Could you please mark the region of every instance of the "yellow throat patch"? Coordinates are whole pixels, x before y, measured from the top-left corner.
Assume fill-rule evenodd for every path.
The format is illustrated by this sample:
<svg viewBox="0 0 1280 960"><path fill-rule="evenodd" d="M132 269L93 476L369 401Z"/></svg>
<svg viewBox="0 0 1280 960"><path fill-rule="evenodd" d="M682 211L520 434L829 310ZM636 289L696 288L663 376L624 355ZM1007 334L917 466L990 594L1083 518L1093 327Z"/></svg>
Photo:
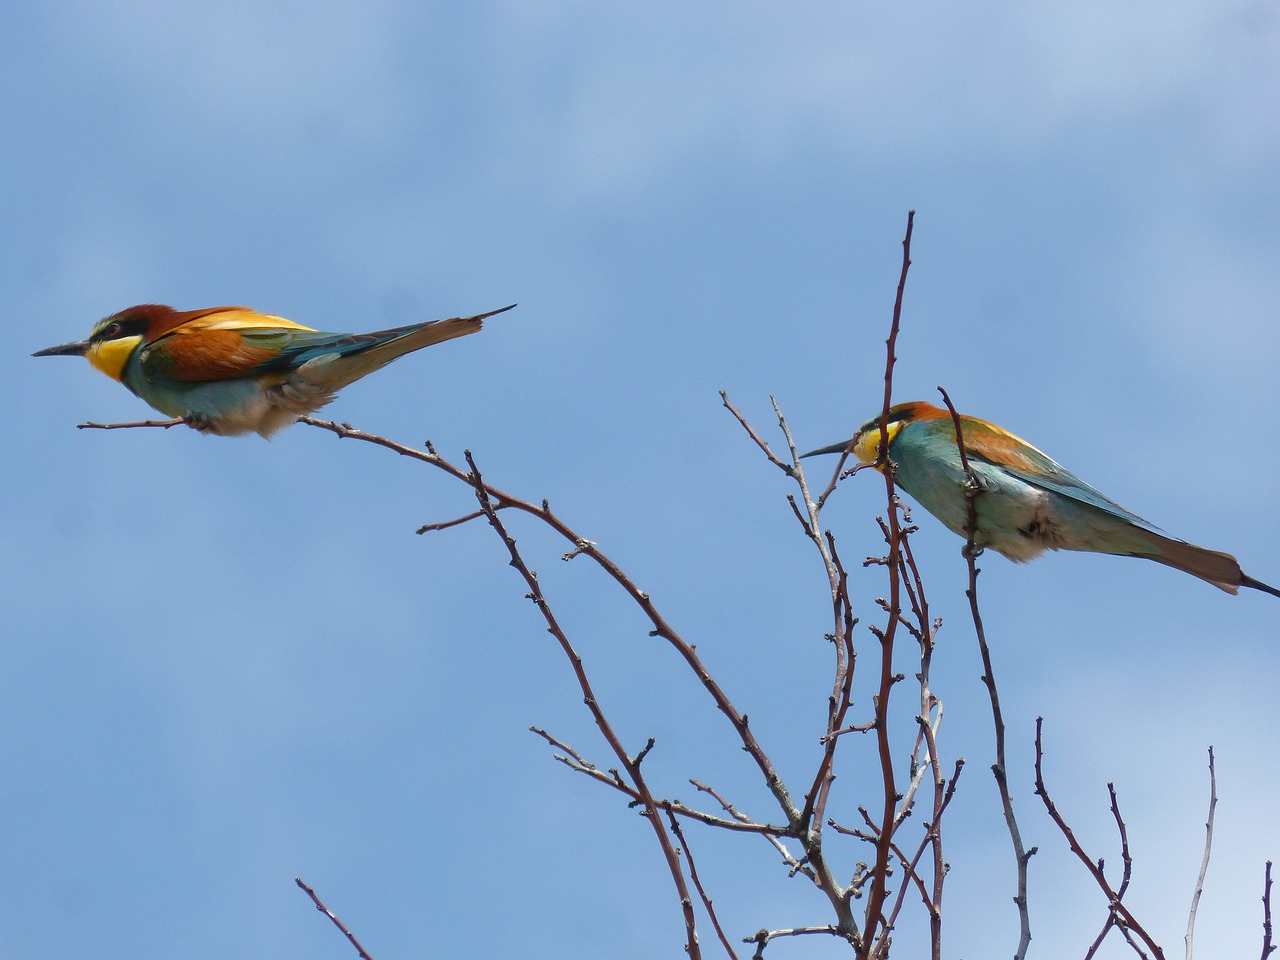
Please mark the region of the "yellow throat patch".
<svg viewBox="0 0 1280 960"><path fill-rule="evenodd" d="M142 341L141 335L95 342L90 347L86 354L88 360L96 368L116 381L121 381L124 367Z"/></svg>
<svg viewBox="0 0 1280 960"><path fill-rule="evenodd" d="M853 453L861 463L874 463L877 459L881 438L881 430L877 424L866 429L859 434L853 447ZM897 435L904 425L904 421L893 421L888 424L887 431L887 446L891 447Z"/></svg>

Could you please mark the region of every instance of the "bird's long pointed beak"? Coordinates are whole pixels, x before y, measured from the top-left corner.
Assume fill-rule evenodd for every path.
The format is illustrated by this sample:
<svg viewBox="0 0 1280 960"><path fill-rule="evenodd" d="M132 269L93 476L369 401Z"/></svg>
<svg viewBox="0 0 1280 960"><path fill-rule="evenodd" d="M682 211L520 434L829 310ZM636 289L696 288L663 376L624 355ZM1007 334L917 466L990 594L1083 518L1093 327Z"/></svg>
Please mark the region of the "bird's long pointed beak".
<svg viewBox="0 0 1280 960"><path fill-rule="evenodd" d="M800 456L801 459L817 455L832 454L838 454L843 453L848 450L857 438L855 437L844 441L821 448L813 450Z"/></svg>
<svg viewBox="0 0 1280 960"><path fill-rule="evenodd" d="M83 356L88 352L91 343L87 340L83 340L50 347L38 351L32 354L33 357L62 355Z"/></svg>
<svg viewBox="0 0 1280 960"><path fill-rule="evenodd" d="M518 304L512 304L507 306L478 315L471 319L482 320L506 312L515 308Z"/></svg>

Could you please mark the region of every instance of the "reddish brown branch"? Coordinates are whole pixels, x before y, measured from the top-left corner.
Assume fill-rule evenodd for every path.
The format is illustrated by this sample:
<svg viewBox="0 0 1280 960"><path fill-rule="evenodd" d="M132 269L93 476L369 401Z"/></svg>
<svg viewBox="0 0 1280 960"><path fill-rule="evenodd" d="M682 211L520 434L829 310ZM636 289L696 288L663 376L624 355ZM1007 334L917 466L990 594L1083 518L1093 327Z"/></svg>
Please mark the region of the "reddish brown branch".
<svg viewBox="0 0 1280 960"><path fill-rule="evenodd" d="M480 506L491 526L507 548L511 563L529 588L528 598L534 602L553 636L570 662L585 703L602 735L627 772L659 844L678 894L686 928L686 951L691 960L698 960L701 956L693 907L677 851L659 816L659 809L641 770L641 763L652 744L634 757L629 754L604 713L587 675L580 656L569 640L541 589L537 576L527 565L517 547L515 539L508 532L499 515L490 492L471 453L467 451L465 455L470 471L470 482Z"/></svg>
<svg viewBox="0 0 1280 960"><path fill-rule="evenodd" d="M1101 863L1093 860L1080 845L1072 830L1058 810L1049 795L1043 776L1042 718L1037 716L1035 740L1035 794L1040 796L1048 814L1065 838L1072 852L1083 864L1107 899L1110 911L1116 922L1126 934L1132 933L1140 939L1158 960L1164 960L1164 953L1123 903L1118 892L1111 887L1103 872Z"/></svg>
<svg viewBox="0 0 1280 960"><path fill-rule="evenodd" d="M686 840L679 822L675 815L668 812L670 828L685 855L691 879L698 893L704 908L723 947L730 958L737 960L737 955L723 929L715 912L712 900L706 892L699 877L691 850Z"/></svg>
<svg viewBox="0 0 1280 960"><path fill-rule="evenodd" d="M440 531L464 524L473 520L480 519L485 516L484 512L478 510L450 520L425 524L415 530L418 535Z"/></svg>
<svg viewBox="0 0 1280 960"><path fill-rule="evenodd" d="M907 275L911 264L910 251L914 220L913 210L908 213L900 275L895 297L890 333L886 341L886 357L883 404L877 462L882 467L889 507L886 518L889 530L887 563L889 575L888 621L880 636L881 662L879 690L873 701L875 711L877 744L881 769L882 803L875 859L872 869L871 888L866 901L864 920L865 942L884 946L868 952L868 957L887 954L888 941L879 934L888 932L885 904L888 893L887 880L898 796L889 728L889 701L895 678L892 663L894 646L901 609L901 579L900 562L903 534L895 491L895 469L888 456L888 412L891 405L893 372L896 362L896 342L899 335Z"/></svg>
<svg viewBox="0 0 1280 960"><path fill-rule="evenodd" d="M606 572L640 608L653 627L651 635L663 638L674 648L710 694L717 707L731 722L742 741L744 749L755 762L790 823L798 823L799 811L773 765L749 727L746 715L737 709L702 662L693 646L682 638L661 614L647 593L640 589L626 573L593 542L578 534L554 513L545 500L536 505L490 485L442 457L428 444L425 452L352 427L348 424L303 417L299 422L331 432L342 438L358 440L386 448L398 454L430 464L472 487L479 495L482 490L495 511L511 508L537 518L572 545L572 553L588 556Z"/></svg>
<svg viewBox="0 0 1280 960"><path fill-rule="evenodd" d="M1122 870L1122 879L1116 893L1117 900L1122 899L1126 892L1132 875L1132 860L1129 849L1126 824L1119 810L1118 799L1113 782L1108 782L1107 786L1110 799L1110 808L1116 824L1121 846ZM1085 955L1085 960L1092 960L1109 932L1116 924L1115 913L1111 912L1107 917L1099 933ZM1100 860L1099 869L1103 866Z"/></svg>

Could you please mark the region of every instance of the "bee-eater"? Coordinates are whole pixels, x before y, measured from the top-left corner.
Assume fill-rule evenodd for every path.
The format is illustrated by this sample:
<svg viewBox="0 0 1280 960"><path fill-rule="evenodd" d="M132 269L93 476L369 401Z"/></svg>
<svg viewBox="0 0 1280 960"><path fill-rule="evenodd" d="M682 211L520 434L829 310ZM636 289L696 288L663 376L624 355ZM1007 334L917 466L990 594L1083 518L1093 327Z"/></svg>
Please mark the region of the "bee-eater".
<svg viewBox="0 0 1280 960"><path fill-rule="evenodd" d="M1029 443L994 424L971 416L960 416L961 432L970 467L981 489L973 499L976 519L975 547L989 547L1013 561L1026 562L1052 548L1146 558L1182 570L1235 595L1241 585L1280 596L1280 590L1245 575L1235 557L1172 538L1085 483ZM957 446L955 426L949 411L917 400L890 407L887 423L888 458L893 462L895 482L954 533L967 537L968 509L964 488L966 479ZM851 440L815 450L803 456L850 452L862 463L876 464L881 438L881 418L877 416L863 425Z"/></svg>
<svg viewBox="0 0 1280 960"><path fill-rule="evenodd" d="M179 312L166 305L148 304L131 307L98 321L88 339L40 350L32 356L84 355L94 367L121 383L155 409L182 420L195 429L217 435L238 435L254 431L266 437L332 401L338 390L406 354L439 342L478 332L486 318L513 308L515 304L477 316L432 321L366 334L327 333L243 307L227 306Z"/></svg>

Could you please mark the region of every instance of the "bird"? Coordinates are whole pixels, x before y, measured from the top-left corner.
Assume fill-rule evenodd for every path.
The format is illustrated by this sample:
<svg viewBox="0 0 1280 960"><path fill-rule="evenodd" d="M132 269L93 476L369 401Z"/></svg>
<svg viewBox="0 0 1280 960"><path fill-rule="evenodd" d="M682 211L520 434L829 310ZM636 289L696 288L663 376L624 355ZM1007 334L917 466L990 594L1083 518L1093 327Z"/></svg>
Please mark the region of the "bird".
<svg viewBox="0 0 1280 960"><path fill-rule="evenodd" d="M404 355L436 343L478 332L485 319L513 308L515 304L478 315L425 322L363 334L325 332L238 305L183 311L161 304L141 304L113 313L94 325L87 339L38 350L33 356L85 356L93 366L125 387L157 410L205 434L233 436L256 432L265 438L329 403L340 389Z"/></svg>
<svg viewBox="0 0 1280 960"><path fill-rule="evenodd" d="M1023 439L993 423L975 417L959 416L964 447L979 491L973 498L976 523L972 544L978 549L989 547L1014 562L1026 562L1050 550L1073 550L1144 558L1184 571L1234 595L1243 586L1280 597L1280 590L1245 574L1234 556L1176 539L1102 494ZM965 491L966 479L956 440L956 428L950 412L921 400L892 405L883 426L895 482L951 531L968 539L969 514ZM859 462L885 469L879 457L882 418L878 415L865 423L850 440L809 451L803 457L851 452Z"/></svg>

